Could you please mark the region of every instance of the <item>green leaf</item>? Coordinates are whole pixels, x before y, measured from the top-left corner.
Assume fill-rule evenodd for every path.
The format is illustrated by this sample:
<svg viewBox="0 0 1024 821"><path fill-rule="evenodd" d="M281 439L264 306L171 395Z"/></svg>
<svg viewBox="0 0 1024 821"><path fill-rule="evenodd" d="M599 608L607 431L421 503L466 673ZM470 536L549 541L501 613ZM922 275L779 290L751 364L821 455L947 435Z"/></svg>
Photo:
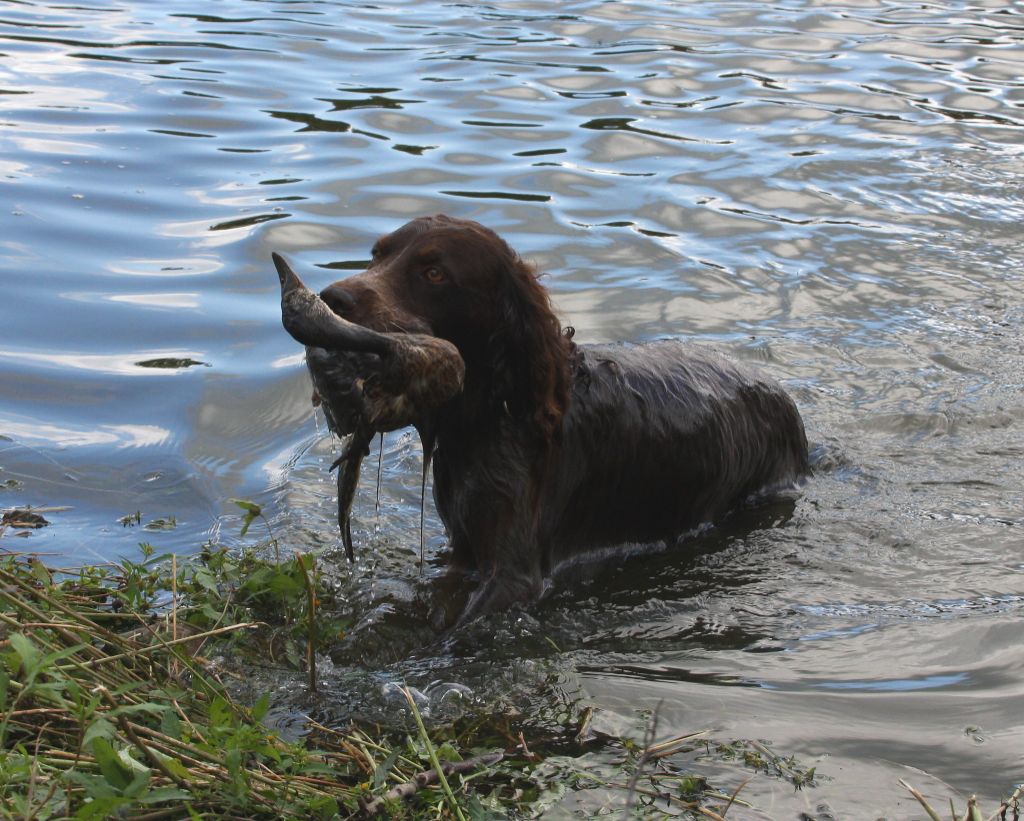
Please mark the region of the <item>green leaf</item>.
<svg viewBox="0 0 1024 821"><path fill-rule="evenodd" d="M10 645L16 652L21 660L21 664L26 674L26 676L35 672L37 666L40 653L38 649L35 645L28 637L21 633L15 633L10 636L9 641Z"/></svg>
<svg viewBox="0 0 1024 821"><path fill-rule="evenodd" d="M304 585L300 580L285 572L279 572L273 574L270 579L268 586L269 590L281 598L286 599L290 599L304 592Z"/></svg>
<svg viewBox="0 0 1024 821"><path fill-rule="evenodd" d="M73 769L69 769L62 778L70 785L80 785L85 795L88 799L96 799L119 798L119 791L115 789L100 775L95 775Z"/></svg>
<svg viewBox="0 0 1024 821"><path fill-rule="evenodd" d="M249 576L241 587L243 601L249 600L268 605L268 598L285 603L295 602L305 591L304 584L298 576L300 572L294 562L279 566L263 567L255 571Z"/></svg>
<svg viewBox="0 0 1024 821"><path fill-rule="evenodd" d="M374 770L373 781L373 788L375 792L384 786L387 777L397 760L401 751L400 749L396 749Z"/></svg>
<svg viewBox="0 0 1024 821"><path fill-rule="evenodd" d="M0 712L5 712L7 708L8 693L10 681L10 677L5 670L0 669Z"/></svg>
<svg viewBox="0 0 1024 821"><path fill-rule="evenodd" d="M174 787L162 787L150 790L143 796L138 799L139 803L147 804L187 800L194 797L190 792Z"/></svg>
<svg viewBox="0 0 1024 821"><path fill-rule="evenodd" d="M175 710L168 710L163 715L161 719L160 730L163 734L175 739L181 739L182 735L182 723Z"/></svg>
<svg viewBox="0 0 1024 821"><path fill-rule="evenodd" d="M280 572L279 568L271 567L262 567L249 574L242 585L242 589L252 594L258 593L266 589L269 584L270 580L274 574Z"/></svg>
<svg viewBox="0 0 1024 821"><path fill-rule="evenodd" d="M257 723L261 722L268 712L270 705L270 697L269 693L266 693L260 697L252 708L252 720Z"/></svg>
<svg viewBox="0 0 1024 821"><path fill-rule="evenodd" d="M125 747L118 751L119 759L125 768L137 773L142 772L149 773L149 768L131 756L131 748Z"/></svg>
<svg viewBox="0 0 1024 821"><path fill-rule="evenodd" d="M450 742L445 742L436 748L436 753L440 761L457 762L463 760L460 754Z"/></svg>
<svg viewBox="0 0 1024 821"><path fill-rule="evenodd" d="M188 769L180 760L174 758L163 756L162 759L165 768L185 782L192 777L192 773Z"/></svg>
<svg viewBox="0 0 1024 821"><path fill-rule="evenodd" d="M32 574L35 579L45 587L50 587L53 582L50 572L42 562L33 560L31 563Z"/></svg>
<svg viewBox="0 0 1024 821"><path fill-rule="evenodd" d="M144 771L136 772L130 784L124 790L125 796L137 800L144 794L148 792L148 786L150 779L151 772L148 768Z"/></svg>
<svg viewBox="0 0 1024 821"><path fill-rule="evenodd" d="M93 819L104 819L116 817L118 808L127 803L129 799L117 796L97 798L82 805L73 817L77 821L93 821Z"/></svg>
<svg viewBox="0 0 1024 821"><path fill-rule="evenodd" d="M232 779L236 782L240 781L242 773L242 758L241 753L238 748L232 748L227 750L223 758L224 765Z"/></svg>
<svg viewBox="0 0 1024 821"><path fill-rule="evenodd" d="M209 603L204 603L200 609L200 613L213 623L218 623L221 617L221 611L214 607Z"/></svg>
<svg viewBox="0 0 1024 821"><path fill-rule="evenodd" d="M211 729L223 730L233 726L234 714L229 704L223 697L218 695L213 700L210 705L208 713L210 725Z"/></svg>
<svg viewBox="0 0 1024 821"><path fill-rule="evenodd" d="M300 774L306 776L315 776L319 775L328 778L337 777L338 772L337 768L325 763L313 760L302 764L295 770Z"/></svg>
<svg viewBox="0 0 1024 821"><path fill-rule="evenodd" d="M99 717L89 725L83 737L82 747L91 746L94 739L99 738L106 740L108 743L117 736L114 726L103 717Z"/></svg>
<svg viewBox="0 0 1024 821"><path fill-rule="evenodd" d="M66 647L50 653L43 657L39 664L41 669L45 669L54 665L55 662L60 661L75 654L84 649L87 645L83 643L69 647Z"/></svg>
<svg viewBox="0 0 1024 821"><path fill-rule="evenodd" d="M243 525L240 532L240 536L244 537L253 521L258 517L262 516L262 509L260 505L250 501L237 499L230 500L237 506L246 512L246 514L243 520Z"/></svg>
<svg viewBox="0 0 1024 821"><path fill-rule="evenodd" d="M467 810L470 821L496 821L505 817L485 808L476 795L471 795L465 800L464 809Z"/></svg>
<svg viewBox="0 0 1024 821"><path fill-rule="evenodd" d="M218 591L215 577L210 571L205 568L199 568L194 575L194 581L210 593L218 594Z"/></svg>
<svg viewBox="0 0 1024 821"><path fill-rule="evenodd" d="M102 737L94 737L91 743L92 751L101 772L107 783L123 794L124 790L133 782L133 772L125 766L109 741Z"/></svg>
<svg viewBox="0 0 1024 821"><path fill-rule="evenodd" d="M108 715L115 717L121 715L134 715L139 713L154 716L163 714L174 709L169 705L152 702L145 702L140 704L122 704L115 708L109 711Z"/></svg>
<svg viewBox="0 0 1024 821"><path fill-rule="evenodd" d="M339 816L340 810L337 800L330 796L320 796L307 802L306 808L310 818L321 819L332 819Z"/></svg>
<svg viewBox="0 0 1024 821"><path fill-rule="evenodd" d="M280 751L276 746L269 744L259 746L252 751L267 759L271 760L280 765L282 759Z"/></svg>
<svg viewBox="0 0 1024 821"><path fill-rule="evenodd" d="M262 507L258 504L247 500L235 499L230 499L234 504L254 517L262 515Z"/></svg>

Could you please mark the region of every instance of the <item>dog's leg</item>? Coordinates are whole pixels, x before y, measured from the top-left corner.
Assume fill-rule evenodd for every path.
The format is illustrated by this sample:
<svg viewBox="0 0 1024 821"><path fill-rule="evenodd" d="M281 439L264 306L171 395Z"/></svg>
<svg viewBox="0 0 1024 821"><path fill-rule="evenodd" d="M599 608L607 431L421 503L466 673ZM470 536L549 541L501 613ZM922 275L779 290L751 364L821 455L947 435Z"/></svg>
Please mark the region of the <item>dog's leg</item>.
<svg viewBox="0 0 1024 821"><path fill-rule="evenodd" d="M454 626L459 627L480 616L496 612L506 611L517 606L527 605L539 599L544 589L543 581L539 573L505 572L506 568L498 568L492 575L484 579L473 592Z"/></svg>

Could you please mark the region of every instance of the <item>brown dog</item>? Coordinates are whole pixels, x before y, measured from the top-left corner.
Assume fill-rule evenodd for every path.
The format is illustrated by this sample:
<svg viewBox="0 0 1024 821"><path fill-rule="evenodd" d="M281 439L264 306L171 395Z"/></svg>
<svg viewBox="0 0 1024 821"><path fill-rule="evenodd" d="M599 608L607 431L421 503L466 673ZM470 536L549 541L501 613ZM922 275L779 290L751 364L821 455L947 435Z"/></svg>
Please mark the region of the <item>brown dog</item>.
<svg viewBox="0 0 1024 821"><path fill-rule="evenodd" d="M535 272L496 234L478 223L442 216L415 219L377 242L367 271L326 287L320 297L340 316L371 329L431 334L453 342L465 363L464 391L416 424L433 454L435 503L448 532L455 567L476 575L478 583L459 620L539 598L559 564L612 549L674 542L698 526L715 521L739 505L778 489L791 487L808 471L808 451L802 420L793 402L776 383L707 349L672 340L633 345L576 345L559 323Z"/></svg>

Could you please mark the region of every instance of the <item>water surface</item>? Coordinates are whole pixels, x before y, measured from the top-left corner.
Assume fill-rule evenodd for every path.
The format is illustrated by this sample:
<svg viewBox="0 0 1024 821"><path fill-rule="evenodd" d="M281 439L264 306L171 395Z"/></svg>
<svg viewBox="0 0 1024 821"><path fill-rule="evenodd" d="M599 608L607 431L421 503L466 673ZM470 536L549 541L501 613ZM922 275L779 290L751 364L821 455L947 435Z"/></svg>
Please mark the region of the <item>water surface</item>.
<svg viewBox="0 0 1024 821"><path fill-rule="evenodd" d="M230 497L259 500L289 547L323 548L357 624L325 666L324 714L389 710L389 683L457 682L479 708L594 705L598 722L643 733L642 710L658 706L664 735L706 728L718 739L759 738L818 770L817 785L795 794L789 784L759 775L744 791L759 818L918 816L896 779L904 777L936 798L957 790L994 799L1024 777L1024 614L1023 406L1024 12L1012 3L620 2L310 2L104 3L7 2L0 11L0 266L4 281L0 349L0 506L57 506L49 527L2 546L51 552L71 562L132 556L141 539L186 554L210 539L237 544L240 519ZM444 533L428 514L428 568L417 572L420 455L414 435L401 431L385 439L379 516L372 458L356 508L359 564L348 569L338 545L330 464L339 448L313 414L300 351L280 328L271 250L285 253L317 288L364 266L374 239L415 215L440 212L481 220L545 270L558 312L584 342L683 335L719 345L736 358L759 363L793 391L816 447L818 471L795 506L738 519L696 541L692 550L609 568L488 630L499 642L432 644L419 599L444 564ZM175 518L172 530L125 528L118 519L137 510L143 523ZM602 799L568 794L557 808L588 815ZM710 775L729 790L750 773L726 766Z"/></svg>

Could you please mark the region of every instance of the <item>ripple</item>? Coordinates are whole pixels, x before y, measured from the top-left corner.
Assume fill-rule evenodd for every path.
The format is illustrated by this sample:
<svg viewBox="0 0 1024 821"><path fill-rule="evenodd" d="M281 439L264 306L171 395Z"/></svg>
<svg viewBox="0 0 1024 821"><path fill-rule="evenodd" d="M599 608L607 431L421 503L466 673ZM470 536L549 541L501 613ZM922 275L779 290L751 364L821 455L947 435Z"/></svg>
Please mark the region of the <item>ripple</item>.
<svg viewBox="0 0 1024 821"><path fill-rule="evenodd" d="M815 683L811 682L810 686L828 690L840 690L866 692L903 692L951 687L971 684L970 677L964 673L936 675L902 679L872 679L856 681L827 681Z"/></svg>
<svg viewBox="0 0 1024 821"><path fill-rule="evenodd" d="M14 417L0 418L0 423L7 436L19 443L33 445L48 445L57 444L63 448L106 446L116 448L143 448L156 446L170 441L173 435L171 431L154 425L127 424L108 424L92 428L84 426L63 426L38 420L19 420Z"/></svg>
<svg viewBox="0 0 1024 821"><path fill-rule="evenodd" d="M208 275L221 269L224 263L216 258L191 257L178 259L134 259L113 261L108 264L108 270L112 273L130 276L153 277L172 277Z"/></svg>
<svg viewBox="0 0 1024 821"><path fill-rule="evenodd" d="M512 192L488 191L470 191L442 190L440 193L450 196L474 199L486 199L509 200L525 202L549 202L552 198L551 196L539 194L528 194Z"/></svg>
<svg viewBox="0 0 1024 821"><path fill-rule="evenodd" d="M203 354L196 352L166 351L151 351L113 354L94 354L47 351L0 349L0 361L5 360L19 366L31 365L37 368L78 370L111 375L155 375L142 363L154 360L190 360Z"/></svg>
<svg viewBox="0 0 1024 821"><path fill-rule="evenodd" d="M453 682L500 701L522 674L536 704L585 673L587 697L599 710L654 694L740 736L787 735L796 752L829 741L837 795L851 801L835 814L866 815L847 779L879 775L871 761L956 762L955 783L992 791L1005 767L973 748L948 748L948 728L990 715L1010 735L1019 730L1015 645L1024 586L1019 553L1024 315L1020 310L1024 174L1021 163L1024 16L1006 3L974 6L723 2L578 3L557 8L535 3L260 4L228 0L211 9L186 0L173 4L107 4L101 7L7 4L0 22L0 127L9 149L0 163L8 206L0 211L5 343L0 356L0 466L26 504L73 503L38 544L68 553L134 550L134 535L117 532L127 499L149 519L176 515L175 548L236 537L240 524L223 500L257 497L289 543L321 552L361 627L323 672L337 704L383 711L380 683L407 680L430 702L432 681ZM412 216L441 211L486 222L542 269L559 315L584 340L686 336L717 345L781 378L796 396L813 439L843 452L842 469L818 470L788 518L736 519L698 538L694 553L626 562L476 636L433 651L419 609L446 562L443 528L428 503L428 569L417 573L420 451L407 432L385 440L379 515L372 469L356 498L360 563L337 561L331 438L313 422L301 351L281 330L270 250L296 255L319 285L365 268L372 239ZM552 663L557 685L527 668ZM910 737L926 739L915 757L901 751Z"/></svg>
<svg viewBox="0 0 1024 821"><path fill-rule="evenodd" d="M228 231L243 228L252 227L268 221L287 218L292 215L284 213L275 213L273 214L263 214L244 217L215 224L209 227L209 231Z"/></svg>

